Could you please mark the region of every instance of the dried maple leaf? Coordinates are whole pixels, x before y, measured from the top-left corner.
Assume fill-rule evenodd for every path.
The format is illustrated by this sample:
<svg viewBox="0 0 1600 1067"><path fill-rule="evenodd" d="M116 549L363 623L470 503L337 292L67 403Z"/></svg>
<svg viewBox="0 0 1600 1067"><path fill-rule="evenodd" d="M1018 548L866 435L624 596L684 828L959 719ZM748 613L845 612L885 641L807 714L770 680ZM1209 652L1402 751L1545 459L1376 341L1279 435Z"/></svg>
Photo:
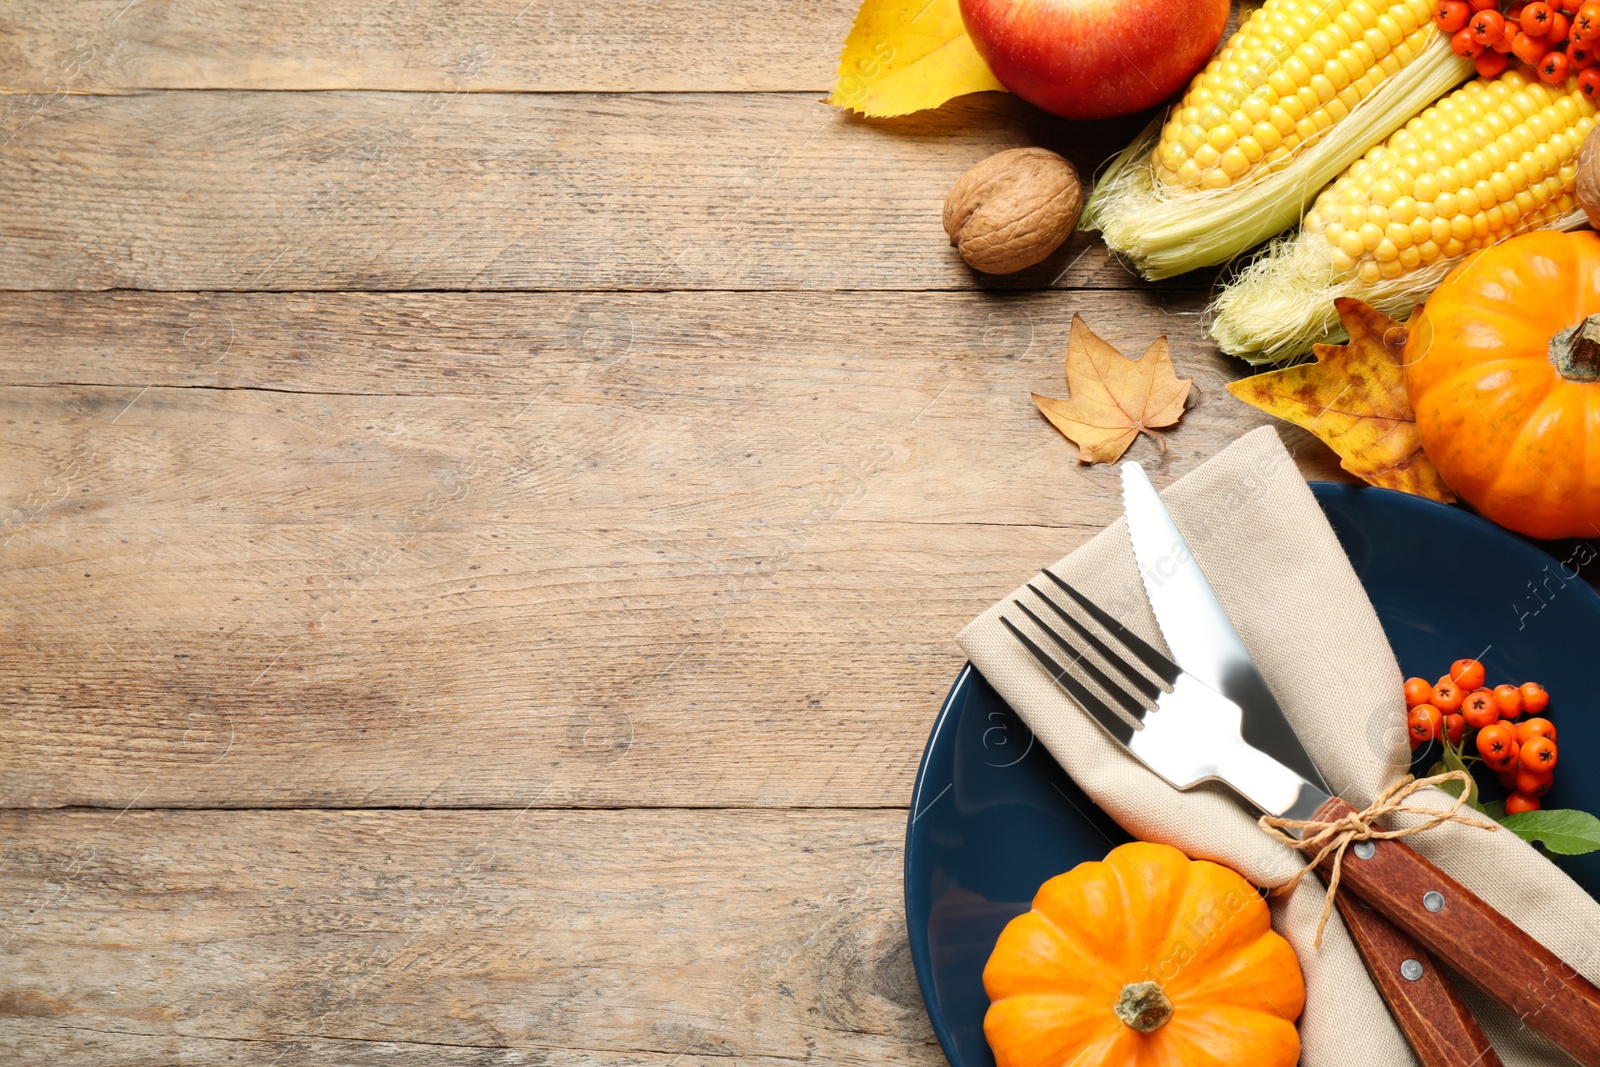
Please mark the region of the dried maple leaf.
<svg viewBox="0 0 1600 1067"><path fill-rule="evenodd" d="M836 85L827 102L872 117L896 116L938 106L954 97L985 90L1003 90L966 33L957 0L863 0L839 61Z"/></svg>
<svg viewBox="0 0 1600 1067"><path fill-rule="evenodd" d="M1346 345L1314 345L1316 361L1241 379L1228 385L1229 391L1242 401L1306 429L1328 444L1341 458L1341 467L1371 484L1446 502L1456 499L1424 451L1404 382L1403 357L1406 329L1395 320L1358 300L1340 297L1335 305L1350 339Z"/></svg>
<svg viewBox="0 0 1600 1067"><path fill-rule="evenodd" d="M1150 430L1178 423L1193 382L1177 379L1165 336L1154 341L1140 360L1130 360L1087 328L1080 316L1073 315L1066 358L1066 377L1071 396L1064 400L1033 394L1036 405L1052 424L1078 446L1080 463L1116 462L1141 431L1149 434L1165 447L1165 442Z"/></svg>

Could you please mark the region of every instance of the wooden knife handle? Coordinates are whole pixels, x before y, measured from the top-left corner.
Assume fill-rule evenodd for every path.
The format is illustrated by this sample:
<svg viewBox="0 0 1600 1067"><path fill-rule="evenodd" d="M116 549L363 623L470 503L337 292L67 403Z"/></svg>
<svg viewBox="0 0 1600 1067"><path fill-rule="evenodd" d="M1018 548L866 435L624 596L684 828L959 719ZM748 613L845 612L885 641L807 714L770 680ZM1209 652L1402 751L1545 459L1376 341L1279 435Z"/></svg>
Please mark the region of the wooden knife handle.
<svg viewBox="0 0 1600 1067"><path fill-rule="evenodd" d="M1600 1067L1600 990L1543 945L1400 840L1375 841L1370 857L1363 860L1353 847L1345 851L1340 887L1347 887L1439 959L1540 1032L1584 1067ZM1335 821L1355 810L1336 797L1312 816L1315 821ZM1331 869L1331 856L1322 866Z"/></svg>
<svg viewBox="0 0 1600 1067"><path fill-rule="evenodd" d="M1343 889L1335 897L1341 916L1370 974L1423 1067L1504 1067L1459 991L1430 955L1378 912ZM1325 882L1328 872L1319 870Z"/></svg>

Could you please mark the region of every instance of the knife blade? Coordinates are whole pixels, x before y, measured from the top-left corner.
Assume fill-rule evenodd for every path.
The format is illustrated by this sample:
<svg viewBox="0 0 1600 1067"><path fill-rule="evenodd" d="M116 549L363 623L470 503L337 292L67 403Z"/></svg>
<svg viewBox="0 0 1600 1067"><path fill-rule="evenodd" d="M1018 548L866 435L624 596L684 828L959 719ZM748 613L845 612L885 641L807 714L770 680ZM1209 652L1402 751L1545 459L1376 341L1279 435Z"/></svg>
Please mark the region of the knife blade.
<svg viewBox="0 0 1600 1067"><path fill-rule="evenodd" d="M1243 738L1326 792L1331 792L1221 605L1188 544L1141 465L1130 461L1120 466L1126 525L1147 597L1174 660L1182 669L1241 707Z"/></svg>

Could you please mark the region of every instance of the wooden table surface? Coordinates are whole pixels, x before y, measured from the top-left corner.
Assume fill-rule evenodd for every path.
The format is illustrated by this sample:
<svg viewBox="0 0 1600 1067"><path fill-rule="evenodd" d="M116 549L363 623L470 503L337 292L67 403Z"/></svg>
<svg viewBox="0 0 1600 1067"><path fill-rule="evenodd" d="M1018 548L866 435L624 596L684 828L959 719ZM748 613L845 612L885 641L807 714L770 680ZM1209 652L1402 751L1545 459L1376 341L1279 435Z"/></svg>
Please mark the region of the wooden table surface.
<svg viewBox="0 0 1600 1067"><path fill-rule="evenodd" d="M1199 327L1211 276L1143 285L1082 233L1044 264L1007 279L975 277L949 250L938 219L948 185L993 150L1035 143L1062 149L1090 174L1143 120L1074 126L992 93L899 121L861 122L822 105L854 0L703 2L258 0L11 0L0 13L0 802L0 1055L5 1064L419 1064L708 1065L726 1058L869 1065L941 1063L910 965L901 899L902 841L914 772L938 703L963 661L951 635L994 598L1104 525L1118 508L1109 468L1086 469L1032 406L1030 390L1058 394L1071 314L1135 352L1164 332L1196 398L1164 455L1147 439L1132 448L1164 485L1264 419L1222 389L1242 368L1217 354ZM1308 475L1334 477L1335 461L1309 436L1285 431Z"/></svg>

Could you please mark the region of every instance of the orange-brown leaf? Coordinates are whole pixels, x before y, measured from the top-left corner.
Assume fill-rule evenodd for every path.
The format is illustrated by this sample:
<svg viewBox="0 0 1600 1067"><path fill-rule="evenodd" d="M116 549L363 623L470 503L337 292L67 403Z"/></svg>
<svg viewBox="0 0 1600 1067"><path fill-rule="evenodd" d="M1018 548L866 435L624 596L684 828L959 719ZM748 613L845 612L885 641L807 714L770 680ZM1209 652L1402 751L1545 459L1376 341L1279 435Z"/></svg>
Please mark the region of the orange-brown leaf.
<svg viewBox="0 0 1600 1067"><path fill-rule="evenodd" d="M1066 375L1070 396L1064 400L1033 394L1035 403L1050 422L1079 447L1080 463L1110 463L1119 459L1139 433L1178 423L1193 382L1177 379L1165 336L1154 341L1140 360L1130 360L1087 328L1080 316L1073 315L1066 359Z"/></svg>
<svg viewBox="0 0 1600 1067"><path fill-rule="evenodd" d="M1341 458L1342 468L1372 484L1446 502L1456 499L1424 451L1404 382L1403 353L1406 331L1396 320L1355 299L1341 298L1335 304L1350 339L1346 345L1315 345L1316 361L1249 377L1229 384L1229 391L1242 401L1305 428L1329 445Z"/></svg>

